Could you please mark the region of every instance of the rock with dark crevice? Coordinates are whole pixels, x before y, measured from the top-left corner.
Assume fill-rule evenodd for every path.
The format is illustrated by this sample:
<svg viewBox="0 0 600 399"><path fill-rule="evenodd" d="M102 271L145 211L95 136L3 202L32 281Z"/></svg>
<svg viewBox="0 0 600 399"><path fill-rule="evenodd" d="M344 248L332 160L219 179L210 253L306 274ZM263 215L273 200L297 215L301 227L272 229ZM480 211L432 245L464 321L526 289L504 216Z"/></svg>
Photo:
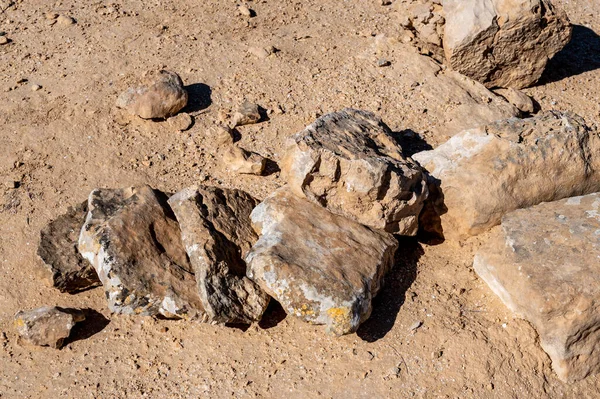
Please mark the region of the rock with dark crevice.
<svg viewBox="0 0 600 399"><path fill-rule="evenodd" d="M74 309L66 309L58 307L43 307L27 311L19 311L15 316L14 323L18 333L23 340L33 345L44 346L49 346L56 349L61 348L68 337L76 323L85 320L85 315L82 311Z"/></svg>

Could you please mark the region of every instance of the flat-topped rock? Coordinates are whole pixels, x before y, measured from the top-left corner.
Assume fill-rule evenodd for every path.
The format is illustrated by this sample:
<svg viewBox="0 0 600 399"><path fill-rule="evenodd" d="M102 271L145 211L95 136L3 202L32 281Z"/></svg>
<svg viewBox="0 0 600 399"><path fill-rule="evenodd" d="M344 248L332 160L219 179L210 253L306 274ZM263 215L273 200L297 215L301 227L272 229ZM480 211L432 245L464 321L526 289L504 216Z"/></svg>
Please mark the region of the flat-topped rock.
<svg viewBox="0 0 600 399"><path fill-rule="evenodd" d="M512 210L528 207L546 201L551 201L582 194L600 191L600 165L597 154L600 150L600 139L597 133L590 130L583 119L574 114L550 111L528 119L511 119L494 123L484 127L463 131L433 150L412 155L441 185L443 207L439 208L444 237L452 239L460 239L479 234L500 223L501 217Z"/></svg>
<svg viewBox="0 0 600 399"><path fill-rule="evenodd" d="M200 298L209 320L222 323L251 323L260 320L269 302L270 298L262 289L246 276L246 264L243 258L258 238L251 225L250 214L257 202L244 191L215 188L217 187L188 187L173 196L168 201L180 224L183 242L195 272Z"/></svg>
<svg viewBox="0 0 600 399"><path fill-rule="evenodd" d="M575 381L600 371L600 261L600 194L591 194L538 205L531 208L514 211L503 218L501 226L494 229L489 240L478 252L475 258L474 267L477 273L516 315L529 321L539 333L541 345L551 358L553 367L560 378L565 381Z"/></svg>
<svg viewBox="0 0 600 399"><path fill-rule="evenodd" d="M428 193L423 170L411 159L403 156L401 147L391 138L391 131L380 119L370 112L346 109L322 117L288 140L285 156L281 164L282 174L293 191L314 203L325 207L333 213L347 217L370 227L404 235L415 235L418 227L418 217Z"/></svg>
<svg viewBox="0 0 600 399"><path fill-rule="evenodd" d="M41 346L49 346L53 348L58 349L62 347L65 339L69 337L72 329L76 323L85 320L85 315L82 311L74 309L66 309L58 307L42 307L36 309L24 311L19 311L15 316L14 323L18 333L23 340L29 344Z"/></svg>
<svg viewBox="0 0 600 399"><path fill-rule="evenodd" d="M79 237L79 251L94 267L104 287L110 310L115 313L149 315L153 316L159 314L169 318L196 318L205 319L205 314L197 292L194 272L188 260L181 238L181 231L165 200L148 185L121 189L96 189L91 192L88 203L89 211Z"/></svg>
<svg viewBox="0 0 600 399"><path fill-rule="evenodd" d="M376 231L344 217L333 214L324 208L297 196L285 187L271 195L253 210L251 215L253 226L261 236L245 258L248 264L248 275L283 306L288 313L310 323L326 325L329 332L338 335L354 332L370 315L372 307L371 302L380 289L383 277L391 269L398 244L394 237L388 233Z"/></svg>

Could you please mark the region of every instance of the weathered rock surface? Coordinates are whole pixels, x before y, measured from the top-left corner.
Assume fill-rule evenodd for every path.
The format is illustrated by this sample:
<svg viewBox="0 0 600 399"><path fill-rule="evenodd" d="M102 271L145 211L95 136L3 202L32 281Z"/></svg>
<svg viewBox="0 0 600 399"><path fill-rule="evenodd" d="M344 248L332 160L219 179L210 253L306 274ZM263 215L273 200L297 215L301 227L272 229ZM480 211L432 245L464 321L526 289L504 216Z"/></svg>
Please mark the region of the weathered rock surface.
<svg viewBox="0 0 600 399"><path fill-rule="evenodd" d="M171 318L204 318L205 314L198 294L193 270L188 260L181 238L181 232L165 201L148 185L122 189L96 189L91 192L88 203L89 211L79 239L79 249L82 255L91 262L104 286L110 310L116 313L150 315L161 315Z"/></svg>
<svg viewBox="0 0 600 399"><path fill-rule="evenodd" d="M83 290L101 285L100 281L95 270L91 264L80 255L77 248L79 235L81 227L84 223L87 213L87 201L75 207L69 207L66 213L56 218L41 230L37 253L44 263L50 275L50 279L54 287L62 292L75 293Z"/></svg>
<svg viewBox="0 0 600 399"><path fill-rule="evenodd" d="M370 112L349 109L329 114L318 119L304 130L294 135L288 140L286 153L282 163L282 174L294 192L326 208L332 212L347 217L374 228L405 235L415 235L418 225L417 219L428 193L423 170L411 159L403 156L401 147L392 139L390 129L377 117Z"/></svg>
<svg viewBox="0 0 600 399"><path fill-rule="evenodd" d="M65 339L69 337L71 330L77 322L85 320L85 316L83 312L75 309L65 309L58 307L43 307L27 311L21 311L16 314L14 322L18 333L25 341L31 344L41 346L49 346L57 349L62 347Z"/></svg>
<svg viewBox="0 0 600 399"><path fill-rule="evenodd" d="M246 150L233 144L228 146L227 146L223 152L223 160L227 169L235 173L242 174L246 174L261 175L265 168L267 159L257 153Z"/></svg>
<svg viewBox="0 0 600 399"><path fill-rule="evenodd" d="M188 94L179 75L174 72L163 70L156 72L148 72L144 78L140 86L128 89L118 97L116 104L117 108L123 108L131 114L136 115L144 119L166 118L175 114L186 106L188 99Z"/></svg>
<svg viewBox="0 0 600 399"><path fill-rule="evenodd" d="M257 201L243 191L223 189L212 187L189 187L171 197L168 201L180 224L183 242L195 272L198 289L202 303L210 321L225 323L250 323L260 320L271 298L251 280L246 275L246 264L243 258L258 238L251 225L250 214Z"/></svg>
<svg viewBox="0 0 600 399"><path fill-rule="evenodd" d="M516 89L510 88L500 88L494 90L494 94L495 93L505 98L508 102L512 104L518 109L522 112L526 114L530 114L534 112L535 108L533 100L527 95L521 91Z"/></svg>
<svg viewBox="0 0 600 399"><path fill-rule="evenodd" d="M239 108L236 112L233 117L233 126L241 126L245 125L258 123L260 121L261 117L260 111L258 105L247 101L245 101Z"/></svg>
<svg viewBox="0 0 600 399"><path fill-rule="evenodd" d="M482 83L489 87L504 87L523 88L531 85L538 81L548 61L569 42L571 35L571 28L566 14L552 6L549 0L444 0L444 9L446 22L443 42L446 58L453 69Z"/></svg>
<svg viewBox="0 0 600 399"><path fill-rule="evenodd" d="M319 206L293 194L288 188L284 187L274 193L253 210L251 216L253 225L260 237L247 256L248 275L281 304L287 312L311 323L326 325L329 332L338 335L354 332L370 315L372 298L378 293L384 276L392 267L395 252L398 244L391 234L372 230L344 217L336 215Z"/></svg>
<svg viewBox="0 0 600 399"><path fill-rule="evenodd" d="M475 258L474 266L477 273L516 315L529 321L538 331L541 344L552 360L553 368L563 381L575 381L600 371L600 262L600 194L592 194L539 205L528 209L518 210L504 216L501 227L494 229L488 242L480 249Z"/></svg>
<svg viewBox="0 0 600 399"><path fill-rule="evenodd" d="M600 139L597 133L590 131L581 117L573 114L550 111L528 119L510 119L479 128L467 130L455 136L434 150L417 153L412 156L440 183L445 209L439 209L445 238L458 239L478 234L500 223L501 216L513 210L577 195L600 191L600 171L598 159L595 155L600 149Z"/></svg>

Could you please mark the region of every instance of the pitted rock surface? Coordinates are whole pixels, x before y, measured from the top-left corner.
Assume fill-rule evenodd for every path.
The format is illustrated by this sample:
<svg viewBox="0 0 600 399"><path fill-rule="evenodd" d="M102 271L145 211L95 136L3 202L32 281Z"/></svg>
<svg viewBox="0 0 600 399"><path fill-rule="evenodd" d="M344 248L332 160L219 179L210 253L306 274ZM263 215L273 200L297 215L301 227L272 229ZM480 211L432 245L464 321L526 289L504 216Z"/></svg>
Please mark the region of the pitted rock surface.
<svg viewBox="0 0 600 399"><path fill-rule="evenodd" d="M246 276L246 264L243 258L258 238L251 225L250 214L257 202L244 191L223 189L212 187L191 187L181 191L170 198L169 202L181 226L183 242L195 271L199 294L204 308L210 321L225 323L249 323L260 320L271 298L261 288Z"/></svg>
<svg viewBox="0 0 600 399"><path fill-rule="evenodd" d="M150 315L162 315L169 318L196 318L205 319L205 314L196 289L196 284L193 270L189 262L182 242L180 229L166 202L149 185L120 189L96 189L91 192L88 203L89 211L79 239L79 249L82 255L91 262L104 286L110 310L116 313Z"/></svg>
<svg viewBox="0 0 600 399"><path fill-rule="evenodd" d="M49 346L58 349L62 347L65 339L69 337L71 330L77 322L85 320L85 316L83 312L75 309L65 309L58 307L42 307L31 310L18 312L15 316L14 323L17 330L22 339L31 344L41 346Z"/></svg>
<svg viewBox="0 0 600 399"><path fill-rule="evenodd" d="M501 226L494 229L488 242L480 249L475 258L474 267L477 273L516 315L529 321L538 331L542 347L552 359L553 368L563 381L577 381L600 371L600 262L600 194L596 193L543 204L527 209L514 211L503 218Z"/></svg>
<svg viewBox="0 0 600 399"><path fill-rule="evenodd" d="M345 110L323 116L288 140L286 152L282 165L282 172L291 189L296 193L336 214L344 216L371 227L405 235L415 235L418 227L418 216L428 195L426 180L422 169L411 159L403 156L401 147L395 142L388 127L372 113L353 109Z"/></svg>
<svg viewBox="0 0 600 399"><path fill-rule="evenodd" d="M285 187L271 195L253 210L251 215L253 226L261 236L246 257L249 276L282 305L287 312L308 322L326 325L327 331L337 335L352 333L370 316L373 298L379 291L385 274L391 269L398 243L391 234L373 230L349 219L332 213L320 206L298 197Z"/></svg>

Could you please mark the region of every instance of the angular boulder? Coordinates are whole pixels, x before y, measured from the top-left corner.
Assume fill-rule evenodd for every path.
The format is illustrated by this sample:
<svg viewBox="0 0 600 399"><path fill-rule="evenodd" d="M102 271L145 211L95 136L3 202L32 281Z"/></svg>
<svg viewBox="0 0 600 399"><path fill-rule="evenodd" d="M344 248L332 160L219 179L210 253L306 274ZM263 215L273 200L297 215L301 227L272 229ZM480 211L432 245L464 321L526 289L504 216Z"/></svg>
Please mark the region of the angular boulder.
<svg viewBox="0 0 600 399"><path fill-rule="evenodd" d="M183 190L171 197L168 201L180 224L183 242L194 270L201 301L210 321L222 323L251 323L260 320L269 302L270 298L262 289L246 276L246 264L243 258L258 238L251 225L250 214L257 202L244 191L224 189L213 187L192 187Z"/></svg>
<svg viewBox="0 0 600 399"><path fill-rule="evenodd" d="M527 320L538 330L541 345L551 358L554 370L563 381L575 381L600 371L600 262L600 194L596 193L538 205L528 209L514 211L503 218L501 226L494 229L488 241L477 253L474 262L476 272L517 316Z"/></svg>
<svg viewBox="0 0 600 399"><path fill-rule="evenodd" d="M110 310L115 313L148 315L153 316L159 314L169 318L196 318L205 319L205 313L196 290L195 276L181 240L181 231L165 200L148 185L121 189L96 189L91 192L88 203L89 211L79 238L79 251L94 267L104 287Z"/></svg>
<svg viewBox="0 0 600 399"><path fill-rule="evenodd" d="M391 269L398 243L391 234L373 230L349 219L332 213L322 207L297 196L284 186L267 198L252 211L251 217L254 228L260 234L260 238L247 255L248 275L283 306L288 313L314 324L325 324L328 332L338 335L346 334L356 331L360 324L370 316L372 299L379 291L385 274Z"/></svg>
<svg viewBox="0 0 600 399"><path fill-rule="evenodd" d="M15 316L14 322L18 333L22 339L31 344L41 346L49 346L58 349L62 347L65 339L69 337L71 330L77 322L85 320L85 316L83 312L75 309L65 309L58 307L43 307L27 311L19 311Z"/></svg>
<svg viewBox="0 0 600 399"><path fill-rule="evenodd" d="M66 213L53 220L40 231L40 240L37 253L46 266L53 286L62 292L73 293L101 285L101 283L93 266L79 254L77 246L81 227L84 223L87 213L87 200L75 207L69 207Z"/></svg>
<svg viewBox="0 0 600 399"><path fill-rule="evenodd" d="M174 72L165 70L161 70L156 72L152 71L147 73L140 86L129 88L119 96L116 102L116 107L124 109L132 115L136 115L144 119L166 118L175 114L186 106L188 99L188 94L179 75Z"/></svg>
<svg viewBox="0 0 600 399"><path fill-rule="evenodd" d="M510 87L518 89L528 87L538 81L548 61L571 40L571 27L565 13L557 9L547 0L444 0L445 23L443 44L446 58L453 69L490 87Z"/></svg>
<svg viewBox="0 0 600 399"><path fill-rule="evenodd" d="M597 133L590 130L581 117L573 114L550 111L528 119L510 119L479 128L463 131L435 149L414 154L413 158L429 171L430 175L439 182L443 205L437 208L445 238L460 239L479 234L500 223L501 216L513 210L577 195L600 191L600 165L596 155L600 149L600 139Z"/></svg>
<svg viewBox="0 0 600 399"><path fill-rule="evenodd" d="M286 151L281 167L284 178L295 193L326 208L333 213L347 217L370 227L404 235L415 235L418 227L418 216L428 195L425 175L420 167L409 158L404 156L401 148L391 136L391 131L380 119L370 112L351 109L346 109L322 117L288 140Z"/></svg>

